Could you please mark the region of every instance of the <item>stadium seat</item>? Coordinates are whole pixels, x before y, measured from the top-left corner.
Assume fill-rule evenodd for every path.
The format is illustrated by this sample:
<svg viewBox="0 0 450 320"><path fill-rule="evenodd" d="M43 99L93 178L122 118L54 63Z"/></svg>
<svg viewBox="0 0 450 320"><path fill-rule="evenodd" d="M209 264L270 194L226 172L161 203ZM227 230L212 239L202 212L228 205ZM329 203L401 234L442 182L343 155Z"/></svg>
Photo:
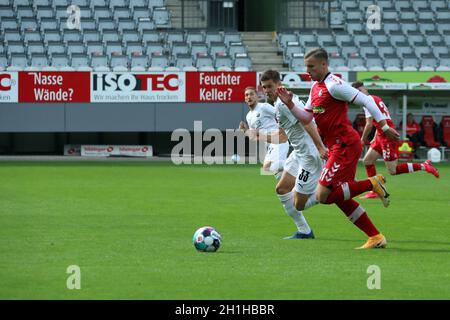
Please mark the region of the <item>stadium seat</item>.
<svg viewBox="0 0 450 320"><path fill-rule="evenodd" d="M146 71L149 66L148 59L149 58L145 55L143 55L133 54L130 59L131 63L130 65L131 67L131 71L137 72L141 72Z"/></svg>
<svg viewBox="0 0 450 320"><path fill-rule="evenodd" d="M440 55L439 64L439 65L436 69L436 71L450 71L450 54L446 54L444 55Z"/></svg>
<svg viewBox="0 0 450 320"><path fill-rule="evenodd" d="M450 147L450 116L443 116L441 122L440 126L441 128L442 140L441 138L443 145L447 146L445 147Z"/></svg>
<svg viewBox="0 0 450 320"><path fill-rule="evenodd" d="M2 53L1 55L0 53L0 70L5 70L8 66L8 59L6 55L7 54Z"/></svg>
<svg viewBox="0 0 450 320"><path fill-rule="evenodd" d="M422 117L421 126L422 128L424 133L424 137L423 139L425 143L426 146L430 148L436 147L436 148L440 146L440 144L436 139L436 125L434 121L432 116L424 116Z"/></svg>
<svg viewBox="0 0 450 320"><path fill-rule="evenodd" d="M59 69L70 65L68 56L65 54L60 54L56 53L51 56L51 66L52 66Z"/></svg>
<svg viewBox="0 0 450 320"><path fill-rule="evenodd" d="M203 54L207 54L208 52L208 47L206 43L207 42L192 42L191 45L191 55L194 60L198 53Z"/></svg>
<svg viewBox="0 0 450 320"><path fill-rule="evenodd" d="M112 56L111 54L110 65L111 69L116 72L128 71L129 70L128 65L128 57L124 55L118 54L113 54Z"/></svg>
<svg viewBox="0 0 450 320"><path fill-rule="evenodd" d="M247 54L243 53L239 54L236 54L236 57L234 61L234 66L233 66L235 71L250 71L252 68L252 61L248 56Z"/></svg>
<svg viewBox="0 0 450 320"><path fill-rule="evenodd" d="M193 60L191 55L189 54L179 54L178 56L177 54L175 65L176 67L182 70L186 67L191 66L193 66Z"/></svg>
<svg viewBox="0 0 450 320"><path fill-rule="evenodd" d="M207 31L205 37L205 41L208 45L212 42L223 42L223 36L220 32L212 31Z"/></svg>
<svg viewBox="0 0 450 320"><path fill-rule="evenodd" d="M6 68L6 71L21 71L28 67L28 61L27 56L23 53L15 53L10 55L11 56L11 60L10 64L11 65Z"/></svg>
<svg viewBox="0 0 450 320"><path fill-rule="evenodd" d="M171 28L170 16L170 12L164 7L154 7L153 10L152 18L154 21L157 28L167 28L165 29Z"/></svg>
<svg viewBox="0 0 450 320"><path fill-rule="evenodd" d="M217 53L215 57L214 64L214 68L217 70L221 69L222 72L224 69L224 68L231 71L232 69L232 65L233 65L231 57L227 54L225 53L219 54L221 53Z"/></svg>

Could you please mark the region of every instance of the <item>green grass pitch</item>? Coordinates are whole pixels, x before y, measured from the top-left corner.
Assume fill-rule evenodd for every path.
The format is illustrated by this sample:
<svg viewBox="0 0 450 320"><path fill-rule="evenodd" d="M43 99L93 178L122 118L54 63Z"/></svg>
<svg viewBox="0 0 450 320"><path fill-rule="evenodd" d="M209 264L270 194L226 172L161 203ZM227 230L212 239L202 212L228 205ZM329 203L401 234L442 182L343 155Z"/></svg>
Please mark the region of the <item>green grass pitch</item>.
<svg viewBox="0 0 450 320"><path fill-rule="evenodd" d="M450 165L439 164L441 179L423 172L387 178L392 198L391 206L386 210L378 200L359 200L375 223L389 241L387 249L360 251L353 248L363 244L366 238L335 206L319 205L304 213L317 236L315 240L282 240L295 231L295 226L284 212L274 192L275 179L269 176L261 176L257 165L176 166L169 163L143 162L54 162L41 163L19 162L0 162L0 299L450 299ZM198 253L191 242L194 231L205 224L215 226L222 236L222 246L217 253ZM79 265L81 272L81 290L69 290L66 285L69 265ZM369 290L367 268L375 264L381 269L381 289ZM357 177L364 178L364 170L360 165ZM377 171L387 174L381 162Z"/></svg>

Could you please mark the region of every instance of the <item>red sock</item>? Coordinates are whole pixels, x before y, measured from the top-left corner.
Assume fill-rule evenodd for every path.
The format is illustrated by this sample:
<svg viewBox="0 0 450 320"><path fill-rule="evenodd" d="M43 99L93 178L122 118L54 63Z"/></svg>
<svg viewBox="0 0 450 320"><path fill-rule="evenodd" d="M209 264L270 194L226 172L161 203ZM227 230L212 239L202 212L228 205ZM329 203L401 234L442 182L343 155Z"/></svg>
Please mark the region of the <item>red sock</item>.
<svg viewBox="0 0 450 320"><path fill-rule="evenodd" d="M367 174L368 177L372 177L376 175L376 169L375 165L366 165L365 167Z"/></svg>
<svg viewBox="0 0 450 320"><path fill-rule="evenodd" d="M372 184L369 179L365 179L367 180L358 181L346 182L341 185L333 190L329 195L325 203L328 204L335 203L343 201L348 200L367 191L371 191L373 188Z"/></svg>
<svg viewBox="0 0 450 320"><path fill-rule="evenodd" d="M406 173L408 173L421 170L422 168L421 164L413 163L403 163L396 166L396 175Z"/></svg>
<svg viewBox="0 0 450 320"><path fill-rule="evenodd" d="M380 233L374 225L368 216L363 207L359 205L356 201L352 200L349 200L341 202L335 204L342 210L352 223L365 233L368 237L372 237Z"/></svg>

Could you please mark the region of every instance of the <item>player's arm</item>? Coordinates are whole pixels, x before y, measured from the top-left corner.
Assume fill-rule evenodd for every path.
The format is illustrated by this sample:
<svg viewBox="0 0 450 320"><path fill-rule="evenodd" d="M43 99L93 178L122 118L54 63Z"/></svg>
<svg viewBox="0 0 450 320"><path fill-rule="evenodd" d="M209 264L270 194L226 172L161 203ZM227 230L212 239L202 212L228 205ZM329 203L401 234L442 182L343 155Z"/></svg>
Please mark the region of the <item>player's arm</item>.
<svg viewBox="0 0 450 320"><path fill-rule="evenodd" d="M303 107L294 103L293 98L293 93L285 88L280 86L277 90L278 95L280 99L289 109L294 116L304 125L309 124L313 118L313 114L312 111L307 111L307 108L303 108ZM306 105L307 107L310 103L310 99L309 98Z"/></svg>
<svg viewBox="0 0 450 320"><path fill-rule="evenodd" d="M263 133L260 131L256 129L249 129L245 131L246 136L248 136L250 140L257 141L257 140L275 144L279 144L284 143L288 141L288 138L285 132L282 128L278 128L280 129L272 131L269 133Z"/></svg>
<svg viewBox="0 0 450 320"><path fill-rule="evenodd" d="M366 108L363 108L365 115L365 121L366 119L365 125L361 138L361 143L363 147L366 143L369 143L368 138L369 135L372 130L373 126L373 118Z"/></svg>
<svg viewBox="0 0 450 320"><path fill-rule="evenodd" d="M241 130L245 131L249 129L249 127L246 122L242 121L240 121L239 128Z"/></svg>
<svg viewBox="0 0 450 320"><path fill-rule="evenodd" d="M367 117L366 120L365 126L361 137L361 144L364 145L369 142L368 139L368 137L373 127L373 118L371 117Z"/></svg>
<svg viewBox="0 0 450 320"><path fill-rule="evenodd" d="M370 114L380 125L382 129L386 136L391 140L399 140L400 137L396 130L392 128L387 124L385 116L381 112L377 106L375 100L370 96L368 96L346 83L342 82L331 85L328 90L333 97L340 100L346 101L362 106L367 109Z"/></svg>
<svg viewBox="0 0 450 320"><path fill-rule="evenodd" d="M323 159L327 159L328 157L328 150L323 143L316 126L314 122L312 121L309 123L304 125L304 127L307 132L311 137L315 145L319 152L321 158Z"/></svg>

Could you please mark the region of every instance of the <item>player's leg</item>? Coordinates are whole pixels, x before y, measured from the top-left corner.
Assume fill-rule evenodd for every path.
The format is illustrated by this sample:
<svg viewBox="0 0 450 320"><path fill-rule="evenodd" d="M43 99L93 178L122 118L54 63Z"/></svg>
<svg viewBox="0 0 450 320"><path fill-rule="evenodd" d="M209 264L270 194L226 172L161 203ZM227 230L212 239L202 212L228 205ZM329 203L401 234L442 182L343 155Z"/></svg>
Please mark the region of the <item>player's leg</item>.
<svg viewBox="0 0 450 320"><path fill-rule="evenodd" d="M286 159L286 154L283 159L280 155L280 152L279 145L275 144L268 144L267 151L264 161L263 167L263 171L272 173L277 181L280 181L283 171L284 162Z"/></svg>
<svg viewBox="0 0 450 320"><path fill-rule="evenodd" d="M319 182L323 187L318 188L317 195L319 202L327 204L336 203L352 199L356 196L368 191L373 191L377 193L381 199L385 208L390 204L389 195L384 184L385 180L383 176L377 175L368 179L360 181L354 181L354 179L361 149L359 142L349 146L334 149L330 152L330 156L324 168L320 177ZM328 186L333 186L330 191Z"/></svg>
<svg viewBox="0 0 450 320"><path fill-rule="evenodd" d="M381 153L380 152L375 144L372 144L365 156L363 160L367 175L368 178L376 176L376 168L375 164L377 159L381 157ZM375 192L371 191L368 192L368 193L361 197L362 198L367 199L371 199L378 198L378 196Z"/></svg>
<svg viewBox="0 0 450 320"><path fill-rule="evenodd" d="M378 230L372 222L365 210L361 205L352 199L348 200L336 203L336 204L352 223L363 232L369 237L368 241L362 246L355 249L361 249L382 248L386 247L387 243L386 239Z"/></svg>
<svg viewBox="0 0 450 320"><path fill-rule="evenodd" d="M389 170L391 174L400 175L398 174L410 173L422 170L434 175L437 178L439 178L439 171L435 168L430 160L428 160L420 164L416 163L408 163L396 164L392 171L395 173L391 173L391 170ZM388 164L386 161L386 166L388 166Z"/></svg>
<svg viewBox="0 0 450 320"><path fill-rule="evenodd" d="M363 160L367 175L367 177L372 177L376 175L376 169L375 164L377 159L378 159L382 156L375 148L374 150L371 146L366 154Z"/></svg>
<svg viewBox="0 0 450 320"><path fill-rule="evenodd" d="M284 170L281 178L276 187L276 192L282 204L285 211L293 220L297 227L297 231L293 236L288 238L309 238L313 237L312 231L307 222L301 211L296 210L294 203L294 194L293 190L295 183L296 177L292 173L292 171L297 172L298 170L298 163L296 160L294 155L292 154L286 162L285 171Z"/></svg>
<svg viewBox="0 0 450 320"><path fill-rule="evenodd" d="M432 165L431 161L428 160L420 164L416 163L406 163L398 164L399 152L398 153L399 144L400 143L396 142L385 140L382 145L383 153L383 158L385 162L386 167L391 175L397 175L406 173L410 173L422 170L434 175L437 178L439 178L439 173L437 169Z"/></svg>
<svg viewBox="0 0 450 320"><path fill-rule="evenodd" d="M317 158L315 162L308 165L304 167L300 167L296 179L294 191L294 204L297 210L301 211L309 209L312 206L318 204L316 197L316 191L318 183L319 178L323 167L321 158Z"/></svg>

